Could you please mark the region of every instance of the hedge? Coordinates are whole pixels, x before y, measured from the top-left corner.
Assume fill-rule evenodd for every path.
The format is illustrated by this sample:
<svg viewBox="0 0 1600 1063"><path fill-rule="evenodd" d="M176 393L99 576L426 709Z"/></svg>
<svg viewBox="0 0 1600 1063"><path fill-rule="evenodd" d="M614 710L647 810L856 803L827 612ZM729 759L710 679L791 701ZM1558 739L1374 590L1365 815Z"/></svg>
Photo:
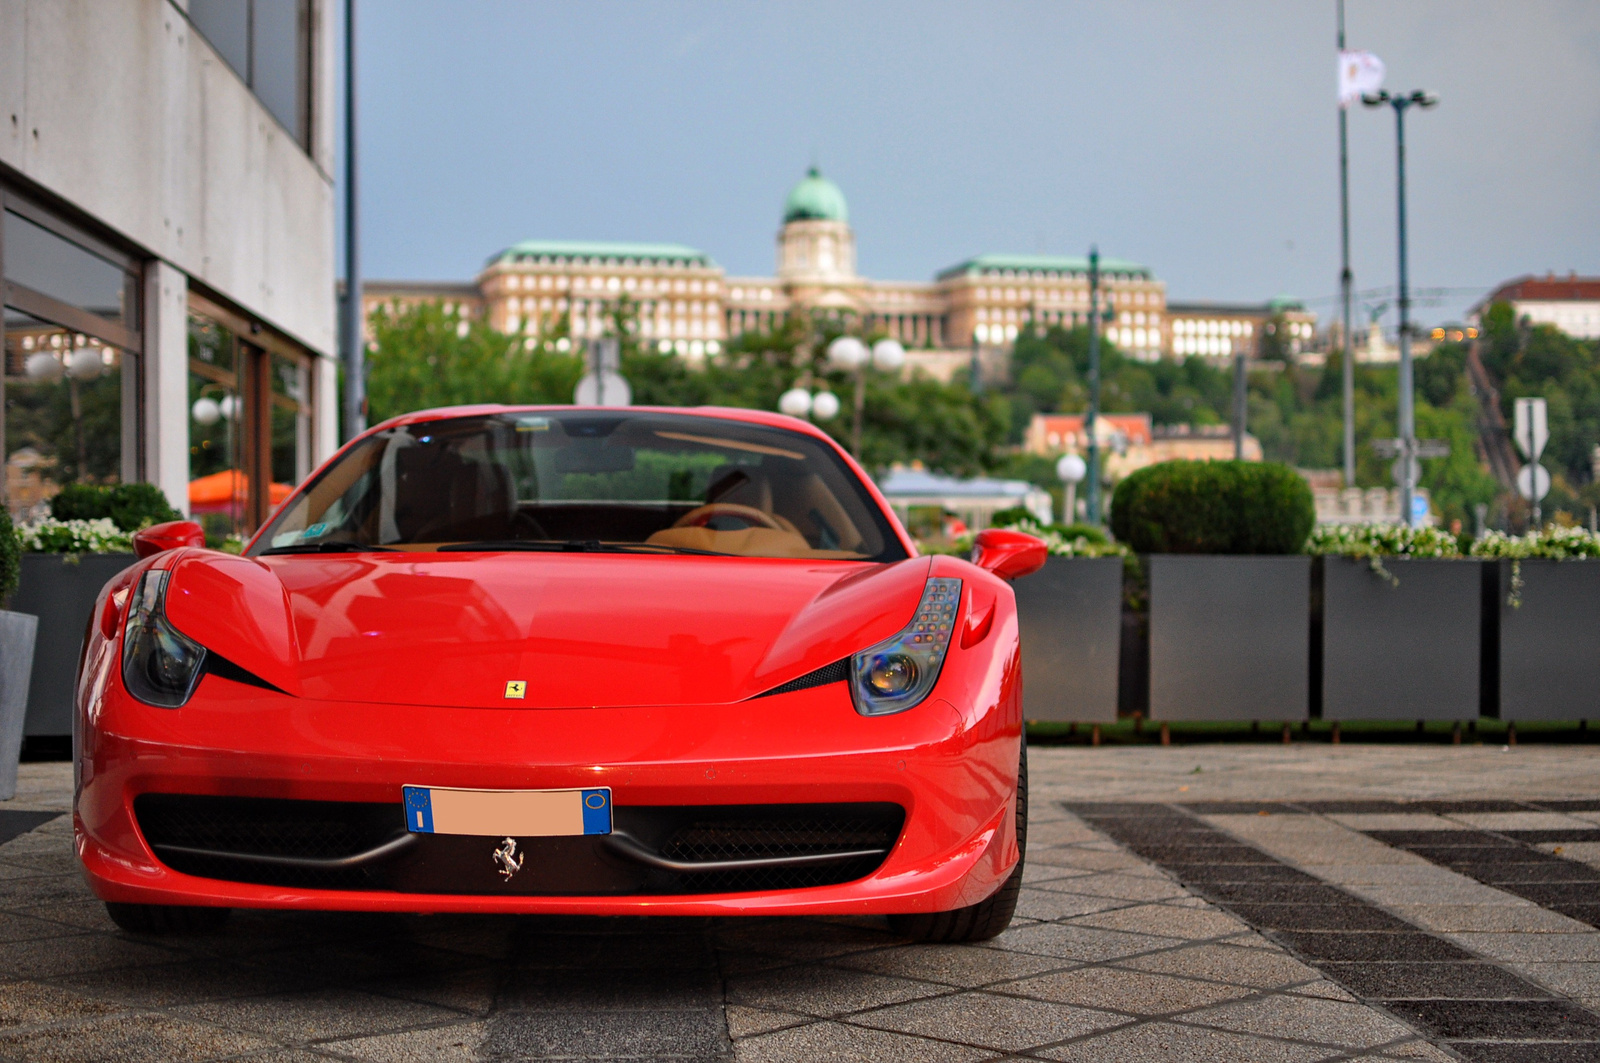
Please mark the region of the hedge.
<svg viewBox="0 0 1600 1063"><path fill-rule="evenodd" d="M17 588L20 576L20 559L21 547L9 513L4 506L0 506L0 608L4 608L7 601Z"/></svg>
<svg viewBox="0 0 1600 1063"><path fill-rule="evenodd" d="M178 519L181 515L170 506L163 492L151 483L130 483L107 486L78 483L65 484L50 501L51 516L60 521L110 519L123 531L132 532L151 524Z"/></svg>
<svg viewBox="0 0 1600 1063"><path fill-rule="evenodd" d="M1314 501L1308 484L1290 467L1274 463L1176 460L1149 466L1132 473L1117 485L1112 499L1111 527L1116 537L1139 553L1236 554L1293 554L1301 551L1315 522Z"/></svg>

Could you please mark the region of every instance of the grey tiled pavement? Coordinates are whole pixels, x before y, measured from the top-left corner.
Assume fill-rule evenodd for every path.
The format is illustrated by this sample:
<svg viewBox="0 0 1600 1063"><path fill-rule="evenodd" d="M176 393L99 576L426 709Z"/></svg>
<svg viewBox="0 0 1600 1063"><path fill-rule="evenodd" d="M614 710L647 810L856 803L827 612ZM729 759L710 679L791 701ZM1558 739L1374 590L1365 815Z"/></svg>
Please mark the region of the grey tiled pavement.
<svg viewBox="0 0 1600 1063"><path fill-rule="evenodd" d="M1369 747L1349 746L1033 749L1030 760L1035 799L1026 887L1014 927L987 946L914 946L892 937L880 919L617 920L239 912L222 934L189 938L136 938L114 929L78 877L65 815L0 846L0 1060L513 1060L526 1059L885 1060L1297 1060L1458 1058L1388 1011L1359 1002L1347 990L1064 810L1060 802L1111 799L1160 802L1365 798L1600 796L1596 758L1586 747ZM1544 830L1540 823L1390 812L1369 823L1349 815L1254 816L1225 811L1204 821L1570 999L1600 1005L1600 931L1376 841L1363 831L1397 829ZM66 809L71 784L68 765L24 765L19 797L0 809ZM1599 827L1600 812L1575 817Z"/></svg>

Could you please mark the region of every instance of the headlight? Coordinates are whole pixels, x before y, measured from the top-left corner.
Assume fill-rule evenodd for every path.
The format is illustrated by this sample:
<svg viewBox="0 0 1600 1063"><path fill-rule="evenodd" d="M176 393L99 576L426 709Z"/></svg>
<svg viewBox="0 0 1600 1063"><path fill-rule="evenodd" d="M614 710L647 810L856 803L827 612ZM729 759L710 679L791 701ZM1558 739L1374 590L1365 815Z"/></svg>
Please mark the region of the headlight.
<svg viewBox="0 0 1600 1063"><path fill-rule="evenodd" d="M164 614L164 599L169 573L162 571L148 571L142 576L132 603L123 641L123 680L128 691L140 700L159 707L179 708L189 699L202 674L207 650L171 626Z"/></svg>
<svg viewBox="0 0 1600 1063"><path fill-rule="evenodd" d="M864 715L886 715L910 709L927 696L937 681L955 625L962 581L954 578L935 578L928 581L912 622L894 637L854 655L850 661L851 691L857 711Z"/></svg>

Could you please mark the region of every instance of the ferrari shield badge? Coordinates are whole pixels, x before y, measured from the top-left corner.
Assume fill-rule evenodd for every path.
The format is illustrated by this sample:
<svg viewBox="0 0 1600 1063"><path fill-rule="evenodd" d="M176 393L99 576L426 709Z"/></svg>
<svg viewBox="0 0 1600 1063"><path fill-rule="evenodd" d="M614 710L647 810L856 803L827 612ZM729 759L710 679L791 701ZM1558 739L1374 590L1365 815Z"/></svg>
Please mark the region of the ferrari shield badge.
<svg viewBox="0 0 1600 1063"><path fill-rule="evenodd" d="M498 873L507 881L522 869L525 859L525 854L518 856L516 852L516 840L507 836L493 854L494 861L498 866Z"/></svg>
<svg viewBox="0 0 1600 1063"><path fill-rule="evenodd" d="M504 698L509 699L516 699L520 700L525 698L526 686L526 681L508 681L505 686Z"/></svg>

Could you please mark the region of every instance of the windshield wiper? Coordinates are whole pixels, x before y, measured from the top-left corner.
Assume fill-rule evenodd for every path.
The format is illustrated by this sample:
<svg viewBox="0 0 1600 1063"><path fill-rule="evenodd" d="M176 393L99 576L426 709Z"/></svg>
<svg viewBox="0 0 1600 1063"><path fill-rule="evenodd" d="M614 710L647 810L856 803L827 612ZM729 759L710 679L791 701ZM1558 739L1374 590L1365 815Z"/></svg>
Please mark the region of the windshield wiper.
<svg viewBox="0 0 1600 1063"><path fill-rule="evenodd" d="M694 548L645 543L611 543L594 540L489 540L491 541L450 543L438 547L439 552L495 552L508 551L625 553L680 554L715 556L737 556L721 552Z"/></svg>
<svg viewBox="0 0 1600 1063"><path fill-rule="evenodd" d="M395 548L371 544L363 544L345 541L327 541L318 543L298 544L269 548L260 553L264 555L335 553L364 552L396 552Z"/></svg>

